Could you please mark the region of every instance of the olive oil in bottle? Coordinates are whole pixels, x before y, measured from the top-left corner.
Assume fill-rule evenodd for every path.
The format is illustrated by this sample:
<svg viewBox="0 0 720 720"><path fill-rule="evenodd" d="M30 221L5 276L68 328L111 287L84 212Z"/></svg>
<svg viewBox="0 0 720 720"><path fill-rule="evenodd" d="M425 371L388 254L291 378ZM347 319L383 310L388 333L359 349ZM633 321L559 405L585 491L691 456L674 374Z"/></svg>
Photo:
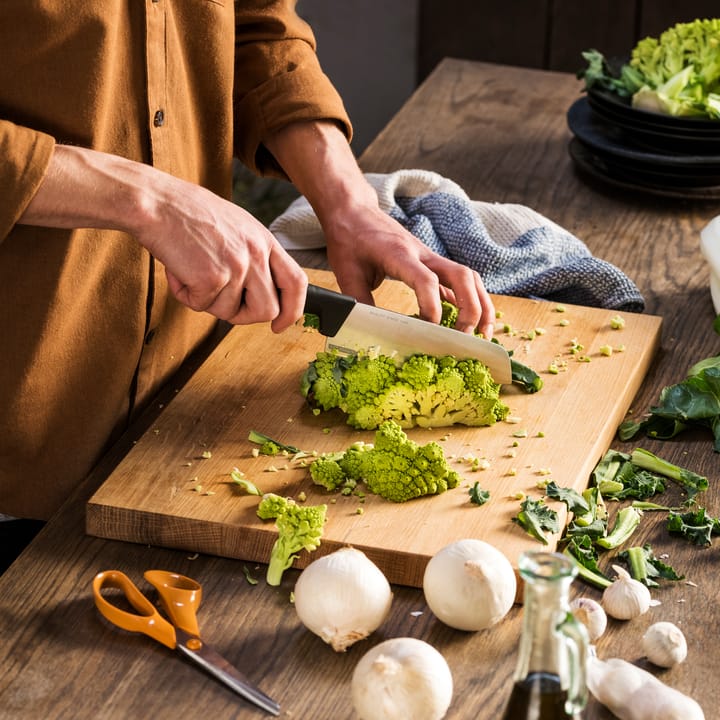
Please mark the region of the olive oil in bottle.
<svg viewBox="0 0 720 720"><path fill-rule="evenodd" d="M520 555L518 564L520 575L524 582L523 624L513 685L502 720L579 720L587 699L587 692L584 669L588 648L587 632L570 612L568 595L570 586L577 572L576 564L560 553L526 551Z"/></svg>
<svg viewBox="0 0 720 720"><path fill-rule="evenodd" d="M526 678L515 682L502 720L573 720L573 716L566 711L568 693L561 689L559 676L546 673L533 673Z"/></svg>

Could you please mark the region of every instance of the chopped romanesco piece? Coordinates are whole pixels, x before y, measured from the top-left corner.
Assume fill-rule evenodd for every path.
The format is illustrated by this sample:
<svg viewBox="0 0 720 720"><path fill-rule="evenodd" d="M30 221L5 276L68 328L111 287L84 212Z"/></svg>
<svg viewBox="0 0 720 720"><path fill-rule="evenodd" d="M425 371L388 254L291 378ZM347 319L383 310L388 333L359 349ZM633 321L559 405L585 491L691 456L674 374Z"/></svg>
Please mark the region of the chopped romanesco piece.
<svg viewBox="0 0 720 720"><path fill-rule="evenodd" d="M280 584L284 571L289 568L297 557L297 553L304 549L309 552L314 551L320 544L326 518L327 505L299 505L291 499L269 493L264 495L258 507L257 514L261 519L274 519L278 532L278 537L272 548L266 578L268 585L276 586Z"/></svg>
<svg viewBox="0 0 720 720"><path fill-rule="evenodd" d="M376 431L374 444L356 443L343 453L334 453L321 456L309 466L313 482L332 490L343 490L360 482L364 483L369 491L393 502L403 502L417 497L441 493L458 485L460 476L450 468L439 444L435 442L420 445L409 439L399 424L393 421L384 421Z"/></svg>

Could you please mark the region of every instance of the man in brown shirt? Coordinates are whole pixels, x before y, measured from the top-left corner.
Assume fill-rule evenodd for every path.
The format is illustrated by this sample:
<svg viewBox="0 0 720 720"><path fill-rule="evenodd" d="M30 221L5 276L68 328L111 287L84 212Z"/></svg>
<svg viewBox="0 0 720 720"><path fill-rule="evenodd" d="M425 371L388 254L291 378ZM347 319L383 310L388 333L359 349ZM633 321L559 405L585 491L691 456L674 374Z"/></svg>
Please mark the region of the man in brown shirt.
<svg viewBox="0 0 720 720"><path fill-rule="evenodd" d="M348 144L351 128L340 98L318 65L312 31L295 13L293 1L171 0L4 0L0 5L0 320L4 340L0 383L0 514L47 520L137 412L211 332L218 318L237 324L268 322L279 333L301 317L307 277L263 225L230 200L233 155L258 173L288 177L313 205L326 233L329 261L343 291L365 301L386 274L402 280L414 289L422 316L438 321L441 293L460 304L462 327L492 333L493 306L477 273L434 254L378 209L376 195L362 176Z"/></svg>

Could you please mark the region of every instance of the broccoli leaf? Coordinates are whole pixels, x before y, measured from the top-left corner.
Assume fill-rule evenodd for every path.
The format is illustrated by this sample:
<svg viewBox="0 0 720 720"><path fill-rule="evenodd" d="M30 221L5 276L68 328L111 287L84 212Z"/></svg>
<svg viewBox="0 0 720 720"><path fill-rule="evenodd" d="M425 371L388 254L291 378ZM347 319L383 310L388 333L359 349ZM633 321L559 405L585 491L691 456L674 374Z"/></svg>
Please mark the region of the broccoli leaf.
<svg viewBox="0 0 720 720"><path fill-rule="evenodd" d="M591 508L586 498L584 497L573 488L566 488L560 487L552 480L546 487L546 494L550 497L561 501L565 503L569 511L576 515L583 515L589 512Z"/></svg>
<svg viewBox="0 0 720 720"><path fill-rule="evenodd" d="M668 516L667 525L668 531L673 534L679 534L695 545L710 546L712 541L711 536L715 534L720 534L720 521L708 515L705 508L701 507L697 509L683 513L671 511Z"/></svg>
<svg viewBox="0 0 720 720"><path fill-rule="evenodd" d="M303 319L303 326L319 330L320 324L320 319L317 314L309 313L305 313Z"/></svg>
<svg viewBox="0 0 720 720"><path fill-rule="evenodd" d="M605 576L598 566L598 554L591 539L587 536L578 536L569 539L563 551L564 554L574 559L578 566L579 576L588 582L598 587L603 588L607 587L611 584L611 580Z"/></svg>
<svg viewBox="0 0 720 720"><path fill-rule="evenodd" d="M662 492L666 489L665 481L662 475L642 469L633 462L631 455L610 449L604 456L593 471L593 479L595 484L600 490L604 497L620 500L630 498L645 499Z"/></svg>
<svg viewBox="0 0 720 720"><path fill-rule="evenodd" d="M631 462L635 465L655 474L664 476L675 481L686 489L688 497L688 501L692 501L697 493L704 491L708 488L708 479L692 471L669 462L641 448L636 448L631 455Z"/></svg>
<svg viewBox="0 0 720 720"><path fill-rule="evenodd" d="M545 534L545 530L554 533L559 532L559 524L557 512L546 505L542 499L535 500L528 496L521 504L521 509L517 516L512 518L513 522L517 523L529 534L537 539L544 544L548 544L548 540Z"/></svg>
<svg viewBox="0 0 720 720"><path fill-rule="evenodd" d="M475 504L479 506L485 504L489 500L490 496L490 492L481 488L479 482L475 482L469 489L470 501Z"/></svg>
<svg viewBox="0 0 720 720"><path fill-rule="evenodd" d="M518 361L511 358L511 379L513 384L519 387L529 394L533 394L542 389L544 383L541 377L534 370Z"/></svg>
<svg viewBox="0 0 720 720"><path fill-rule="evenodd" d="M679 383L663 388L660 393L659 404L650 408L649 415L641 421L627 421L622 423L617 431L621 440L630 440L639 433L662 440L671 439L691 426L709 429L714 438L713 450L720 453L720 356L712 356L697 363L688 371L686 379Z"/></svg>

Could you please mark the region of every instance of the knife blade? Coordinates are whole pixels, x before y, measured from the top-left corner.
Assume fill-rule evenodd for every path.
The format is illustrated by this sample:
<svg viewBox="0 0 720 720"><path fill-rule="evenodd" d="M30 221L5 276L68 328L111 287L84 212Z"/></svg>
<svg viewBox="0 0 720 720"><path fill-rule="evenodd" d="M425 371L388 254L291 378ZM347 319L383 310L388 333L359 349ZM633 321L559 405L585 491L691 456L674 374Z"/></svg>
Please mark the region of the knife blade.
<svg viewBox="0 0 720 720"><path fill-rule="evenodd" d="M326 338L326 349L352 355L371 348L382 354L405 358L415 354L426 354L436 356L452 355L458 358L476 358L488 367L494 380L501 384L509 384L512 380L511 366L509 354L502 346L482 338L400 313L359 302L354 298L310 283L307 292L304 312L319 317L319 330Z"/></svg>

